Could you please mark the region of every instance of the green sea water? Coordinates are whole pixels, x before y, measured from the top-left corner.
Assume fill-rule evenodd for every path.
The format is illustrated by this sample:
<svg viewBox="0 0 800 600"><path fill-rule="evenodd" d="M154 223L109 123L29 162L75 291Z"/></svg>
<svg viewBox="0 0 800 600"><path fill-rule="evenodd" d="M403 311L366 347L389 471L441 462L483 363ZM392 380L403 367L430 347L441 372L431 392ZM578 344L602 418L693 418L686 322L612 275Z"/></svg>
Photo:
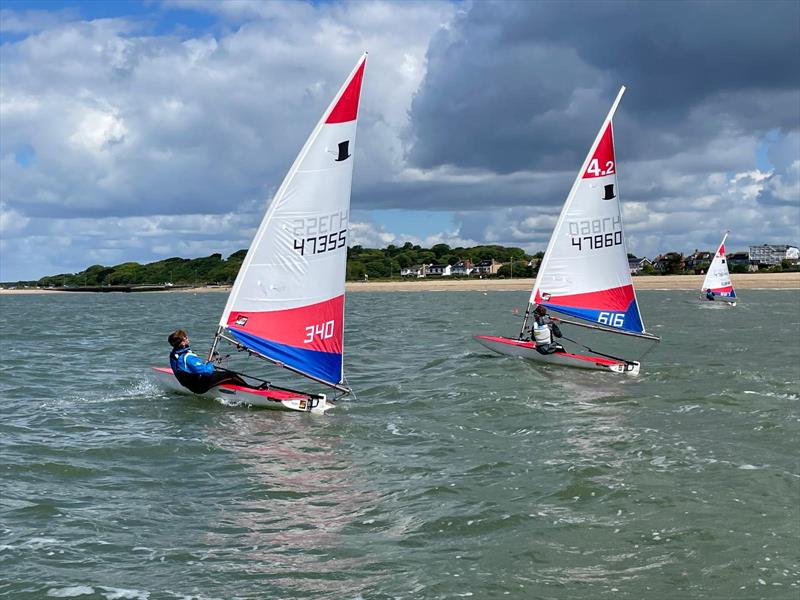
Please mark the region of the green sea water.
<svg viewBox="0 0 800 600"><path fill-rule="evenodd" d="M664 340L646 356L638 378L548 367L490 353L470 339L474 333L515 335L520 323L510 312L527 301L527 292L351 293L346 302L345 370L357 395L324 416L257 410L162 392L148 377L149 366L167 364L167 332L187 327L198 352L205 352L227 297L222 293L103 294L0 296L2 356L0 372L0 598L161 599L403 599L508 598L531 599L798 599L800 584L800 291L743 290L734 309L696 303L694 292L656 291L638 293L645 324ZM250 360L240 365L289 385L303 383ZM571 329L567 336L584 341L582 330Z"/></svg>

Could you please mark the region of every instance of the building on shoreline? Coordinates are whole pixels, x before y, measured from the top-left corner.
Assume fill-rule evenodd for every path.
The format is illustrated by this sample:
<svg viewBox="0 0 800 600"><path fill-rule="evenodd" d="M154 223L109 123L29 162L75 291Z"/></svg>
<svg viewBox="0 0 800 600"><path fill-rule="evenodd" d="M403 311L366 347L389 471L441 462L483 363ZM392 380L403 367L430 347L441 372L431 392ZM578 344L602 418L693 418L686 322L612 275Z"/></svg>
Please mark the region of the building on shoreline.
<svg viewBox="0 0 800 600"><path fill-rule="evenodd" d="M796 247L785 244L779 245L764 244L749 247L749 259L751 264L762 266L772 266L781 264L783 260L787 260L797 263L800 258L800 250Z"/></svg>

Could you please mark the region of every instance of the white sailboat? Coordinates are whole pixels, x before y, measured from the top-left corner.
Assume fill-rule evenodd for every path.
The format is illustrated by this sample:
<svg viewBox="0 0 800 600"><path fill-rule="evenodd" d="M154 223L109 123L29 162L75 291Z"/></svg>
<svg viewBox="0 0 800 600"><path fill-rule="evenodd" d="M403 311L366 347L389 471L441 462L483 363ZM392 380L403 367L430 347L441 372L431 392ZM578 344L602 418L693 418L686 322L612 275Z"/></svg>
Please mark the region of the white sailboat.
<svg viewBox="0 0 800 600"><path fill-rule="evenodd" d="M701 288L701 298L710 301L720 301L732 306L736 306L737 297L731 280L725 253L725 242L729 232L726 232L708 269Z"/></svg>
<svg viewBox="0 0 800 600"><path fill-rule="evenodd" d="M479 335L473 338L484 346L498 353L550 364L633 374L639 373L640 362L597 352L580 344L590 355L562 351L544 354L526 334L533 307L540 306L576 319L575 321L554 317L552 321L659 342L658 337L645 331L632 282L629 268L619 201L612 119L626 88L622 87L594 141L568 195L547 248L531 293L521 332L517 338Z"/></svg>
<svg viewBox="0 0 800 600"><path fill-rule="evenodd" d="M340 397L349 393L343 370L344 292L353 161L359 100L366 59L364 53L307 140L273 199L255 235L227 300L209 356L214 357L220 342L227 342L257 357L331 388ZM265 384L258 389L228 384L213 387L202 396L233 400L264 407L322 413L335 405L325 394L314 394L276 386L252 376ZM178 382L169 368L153 368L160 383L173 390L191 394Z"/></svg>

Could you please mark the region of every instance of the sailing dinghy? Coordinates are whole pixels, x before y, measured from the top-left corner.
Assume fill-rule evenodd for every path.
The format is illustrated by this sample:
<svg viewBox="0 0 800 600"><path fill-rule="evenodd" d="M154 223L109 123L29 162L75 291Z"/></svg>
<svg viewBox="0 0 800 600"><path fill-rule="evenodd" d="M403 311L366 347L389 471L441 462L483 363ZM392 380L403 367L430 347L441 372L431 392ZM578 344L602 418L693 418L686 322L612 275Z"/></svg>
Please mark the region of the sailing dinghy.
<svg viewBox="0 0 800 600"><path fill-rule="evenodd" d="M725 242L729 232L726 232L708 269L701 288L701 298L705 300L716 301L721 301L731 306L736 306L736 294L732 284L725 254Z"/></svg>
<svg viewBox="0 0 800 600"><path fill-rule="evenodd" d="M231 290L209 353L209 360L218 356L217 351L223 342L334 390L338 398L350 393L343 372L344 291L353 160L359 99L366 60L366 52L360 59L304 145L272 201L258 229ZM277 386L256 377L246 376L263 384L255 388L225 384L210 389L203 396L276 409L323 413L335 405L325 394L307 393ZM180 385L169 368L154 368L155 375L168 389L189 394L193 393Z"/></svg>
<svg viewBox="0 0 800 600"><path fill-rule="evenodd" d="M554 365L632 374L638 374L640 362L597 352L577 342L588 354L567 352L541 353L528 335L527 327L534 308L539 305L574 319L570 320L553 316L552 321L597 330L603 333L616 334L659 341L658 337L645 332L630 274L619 202L612 119L626 88L622 87L590 149L568 195L546 250L532 291L520 334L517 338L478 335L473 338L484 346L498 353Z"/></svg>

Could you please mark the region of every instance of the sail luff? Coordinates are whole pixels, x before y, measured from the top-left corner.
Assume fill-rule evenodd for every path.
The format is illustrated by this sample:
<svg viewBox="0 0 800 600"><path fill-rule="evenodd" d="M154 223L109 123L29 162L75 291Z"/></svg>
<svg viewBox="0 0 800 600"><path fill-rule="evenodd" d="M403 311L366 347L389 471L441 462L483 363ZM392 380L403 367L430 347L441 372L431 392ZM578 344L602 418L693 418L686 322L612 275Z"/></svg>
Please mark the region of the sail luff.
<svg viewBox="0 0 800 600"><path fill-rule="evenodd" d="M617 165L613 128L613 118L625 89L623 85L614 101L579 171L561 210L531 293L529 304L538 304L576 318L622 330L641 333L644 329L629 269L619 194Z"/></svg>
<svg viewBox="0 0 800 600"><path fill-rule="evenodd" d="M265 232L271 219L290 183L328 118L355 75L365 62L367 55L366 51L361 57L352 71L312 131L273 198L265 215L250 245L233 285L219 322L219 327L225 327L232 308L241 288L243 276L252 261L254 254L253 250Z"/></svg>
<svg viewBox="0 0 800 600"><path fill-rule="evenodd" d="M252 353L301 375L344 391L343 349L344 282L350 215L350 198L359 100L366 59L366 52L358 61L308 137L268 207L245 257L221 316L217 338L224 332Z"/></svg>
<svg viewBox="0 0 800 600"><path fill-rule="evenodd" d="M539 273L545 273L554 246L556 242L556 237L569 211L572 200L587 168L608 125L612 120L617 108L626 89L625 86L621 86L617 96L602 125L574 181L558 219L550 239L542 261L539 267ZM529 303L535 304L536 293L539 291L541 277L537 276L530 296Z"/></svg>

